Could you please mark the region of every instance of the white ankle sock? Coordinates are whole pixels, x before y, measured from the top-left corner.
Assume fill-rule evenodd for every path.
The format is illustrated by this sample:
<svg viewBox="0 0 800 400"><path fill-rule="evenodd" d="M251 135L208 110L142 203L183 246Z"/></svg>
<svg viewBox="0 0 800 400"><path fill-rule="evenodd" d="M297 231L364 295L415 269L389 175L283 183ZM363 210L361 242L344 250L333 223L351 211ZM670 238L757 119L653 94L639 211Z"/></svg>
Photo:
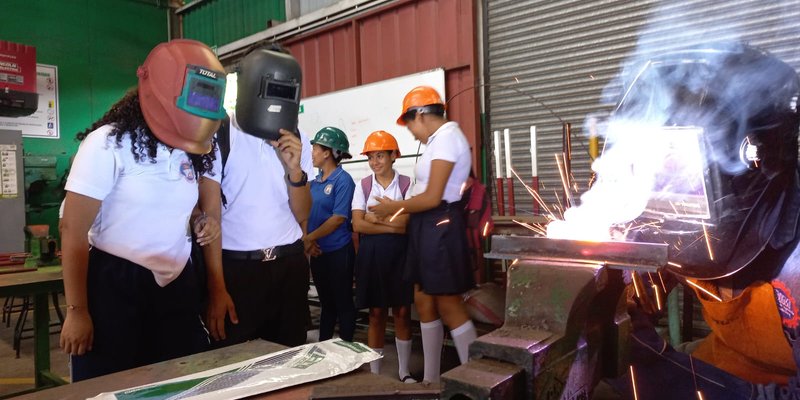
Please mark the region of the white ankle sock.
<svg viewBox="0 0 800 400"><path fill-rule="evenodd" d="M471 320L468 321L451 331L451 335L459 357L461 365L465 363L469 360L469 345L475 340L477 336L475 327Z"/></svg>
<svg viewBox="0 0 800 400"><path fill-rule="evenodd" d="M435 383L439 382L440 374L441 354L443 343L444 332L442 322L440 319L429 322L420 322L424 359L424 381Z"/></svg>
<svg viewBox="0 0 800 400"><path fill-rule="evenodd" d="M398 371L399 379L403 380L402 379L410 375L409 368L408 366L412 348L412 340L402 340L398 338L395 338L396 345L398 358Z"/></svg>
<svg viewBox="0 0 800 400"><path fill-rule="evenodd" d="M371 362L370 363L370 369L373 374L380 374L381 365L382 359L378 359ZM385 349L381 348L373 348L372 350L380 354L381 355L383 355Z"/></svg>

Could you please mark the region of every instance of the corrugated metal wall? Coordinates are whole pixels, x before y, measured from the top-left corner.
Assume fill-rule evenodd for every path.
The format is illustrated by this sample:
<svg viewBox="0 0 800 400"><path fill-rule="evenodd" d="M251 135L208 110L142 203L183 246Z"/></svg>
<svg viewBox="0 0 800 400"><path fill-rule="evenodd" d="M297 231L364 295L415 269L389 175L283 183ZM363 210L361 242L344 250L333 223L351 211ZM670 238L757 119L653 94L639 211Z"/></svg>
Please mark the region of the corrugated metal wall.
<svg viewBox="0 0 800 400"><path fill-rule="evenodd" d="M303 67L303 98L440 67L445 68L447 98L466 90L448 104L449 117L460 124L473 147L473 154L478 154L480 147L479 114L476 103L476 90L470 90L476 79L475 13L473 0L423 0L396 2L353 18L283 42Z"/></svg>
<svg viewBox="0 0 800 400"><path fill-rule="evenodd" d="M724 1L673 1L603 0L554 1L488 0L486 13L488 70L487 107L490 130L511 129L512 165L525 180L530 180L531 168L529 125L536 125L538 133L538 167L542 194L549 204L556 203L555 191L561 196L562 186L553 154L562 152L561 120L572 123L573 175L581 190L585 190L590 178L587 131L583 123L589 115L607 116L620 89L619 85L610 84L630 57L714 41L740 39L769 51L795 67L800 67L800 10L797 1L728 0ZM531 196L517 183L515 193L518 215L530 214L533 206ZM601 98L607 86L610 97ZM554 118L548 107L559 117Z"/></svg>
<svg viewBox="0 0 800 400"><path fill-rule="evenodd" d="M284 0L204 0L199 5L190 8L182 14L183 37L201 41L211 46L221 46L252 34L265 30L269 20L285 21L286 17Z"/></svg>

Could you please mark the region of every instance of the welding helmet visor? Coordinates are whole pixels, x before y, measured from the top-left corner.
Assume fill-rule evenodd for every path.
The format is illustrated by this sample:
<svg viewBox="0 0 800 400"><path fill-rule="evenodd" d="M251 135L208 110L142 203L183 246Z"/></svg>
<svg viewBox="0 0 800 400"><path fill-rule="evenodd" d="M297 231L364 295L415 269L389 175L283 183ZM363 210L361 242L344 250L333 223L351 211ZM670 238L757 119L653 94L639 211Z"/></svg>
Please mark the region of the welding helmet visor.
<svg viewBox="0 0 800 400"><path fill-rule="evenodd" d="M222 120L226 115L223 105L226 83L225 75L196 65L187 65L186 70L183 87L180 95L176 101L176 106L180 109L189 113L195 115L205 118Z"/></svg>
<svg viewBox="0 0 800 400"><path fill-rule="evenodd" d="M645 211L633 224L632 237L638 241L670 244L670 268L682 276L701 279L714 279L730 275L749 265L770 242L781 221L782 210L787 202L786 193L796 174L798 116L796 106L800 85L796 72L780 60L748 47L739 46L729 50L701 49L671 54L649 60L627 87L612 121L636 121L642 135L653 149L651 158L656 166Z"/></svg>
<svg viewBox="0 0 800 400"><path fill-rule="evenodd" d="M236 122L244 132L263 139L276 140L280 137L279 129L296 131L300 103L302 72L299 64L291 55L267 49L257 49L248 54L240 65L237 80Z"/></svg>

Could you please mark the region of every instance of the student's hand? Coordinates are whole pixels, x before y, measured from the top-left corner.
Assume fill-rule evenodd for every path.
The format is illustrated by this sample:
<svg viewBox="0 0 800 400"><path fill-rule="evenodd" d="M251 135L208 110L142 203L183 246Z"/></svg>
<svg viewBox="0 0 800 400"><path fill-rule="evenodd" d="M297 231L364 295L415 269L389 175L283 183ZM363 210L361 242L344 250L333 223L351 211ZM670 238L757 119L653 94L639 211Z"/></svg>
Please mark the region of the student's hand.
<svg viewBox="0 0 800 400"><path fill-rule="evenodd" d="M370 224L375 224L379 222L381 219L378 218L374 213L370 212L369 213L365 213L364 218L365 222L372 223Z"/></svg>
<svg viewBox="0 0 800 400"><path fill-rule="evenodd" d="M381 197L375 197L379 204L369 207L369 211L375 214L376 218L381 219L385 219L392 216L398 209L396 205L397 201L395 201L387 197L379 198Z"/></svg>
<svg viewBox="0 0 800 400"><path fill-rule="evenodd" d="M93 324L87 308L83 307L68 310L61 332L59 344L64 353L72 355L82 355L92 350L93 340Z"/></svg>
<svg viewBox="0 0 800 400"><path fill-rule="evenodd" d="M317 257L322 253L320 248L316 241L317 240L311 240L306 237L303 238L304 247L304 251L307 256L313 257Z"/></svg>
<svg viewBox="0 0 800 400"><path fill-rule="evenodd" d="M300 165L302 144L299 137L295 133L281 128L279 131L281 135L277 140L269 142L277 151L287 173L302 170Z"/></svg>
<svg viewBox="0 0 800 400"><path fill-rule="evenodd" d="M195 218L193 222L193 230L197 238L197 242L200 246L204 246L219 238L221 231L220 223L215 218L202 213L201 215Z"/></svg>
<svg viewBox="0 0 800 400"><path fill-rule="evenodd" d="M217 341L226 339L225 328L225 316L229 316L231 323L236 324L239 322L234 303L228 292L224 288L219 290L209 290L209 298L205 316L206 324L213 339Z"/></svg>

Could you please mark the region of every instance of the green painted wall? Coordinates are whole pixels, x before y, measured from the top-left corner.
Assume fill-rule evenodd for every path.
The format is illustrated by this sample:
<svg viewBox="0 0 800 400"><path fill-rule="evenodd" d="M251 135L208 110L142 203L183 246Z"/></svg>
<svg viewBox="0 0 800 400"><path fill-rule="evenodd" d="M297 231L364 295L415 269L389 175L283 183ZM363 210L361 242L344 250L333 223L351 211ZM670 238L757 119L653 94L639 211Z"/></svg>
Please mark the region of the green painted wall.
<svg viewBox="0 0 800 400"><path fill-rule="evenodd" d="M282 21L286 20L285 5L284 0L207 0L196 6L182 13L183 21L183 37L201 41L213 47L218 47L267 29L267 21L273 20Z"/></svg>
<svg viewBox="0 0 800 400"><path fill-rule="evenodd" d="M137 83L136 69L143 61L151 48L168 38L168 9L154 5L158 3L135 0L3 0L0 15L0 39L37 47L37 63L58 65L60 120L60 139L24 138L23 143L25 155L38 155L57 156L56 177L60 178L68 167L69 159L77 151L78 143L74 139L75 134L99 119L116 100ZM28 199L27 224L50 224L50 235L57 235L57 205L62 194L57 188L58 182L47 182L46 191L40 195Z"/></svg>

